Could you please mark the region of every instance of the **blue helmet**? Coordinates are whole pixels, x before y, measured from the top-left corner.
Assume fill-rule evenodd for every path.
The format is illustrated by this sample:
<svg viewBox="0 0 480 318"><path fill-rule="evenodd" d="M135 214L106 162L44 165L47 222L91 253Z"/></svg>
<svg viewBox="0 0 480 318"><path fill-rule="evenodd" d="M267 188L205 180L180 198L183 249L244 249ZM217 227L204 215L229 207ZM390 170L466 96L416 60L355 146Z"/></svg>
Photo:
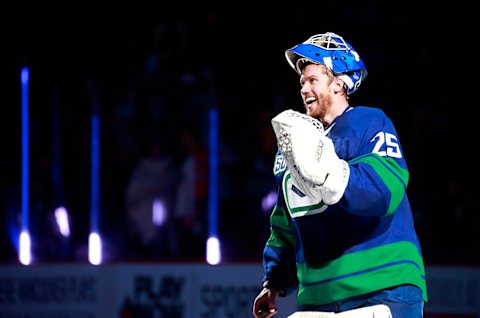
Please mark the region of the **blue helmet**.
<svg viewBox="0 0 480 318"><path fill-rule="evenodd" d="M300 74L304 64L309 63L322 64L329 68L333 73L344 81L346 85L346 90L347 94L351 94L358 89L361 83L366 77L368 73L366 67L358 54L350 44L345 41L342 37L334 33L328 32L327 33L314 35L302 43L297 45L290 49L286 50L285 54L288 62L295 71Z"/></svg>

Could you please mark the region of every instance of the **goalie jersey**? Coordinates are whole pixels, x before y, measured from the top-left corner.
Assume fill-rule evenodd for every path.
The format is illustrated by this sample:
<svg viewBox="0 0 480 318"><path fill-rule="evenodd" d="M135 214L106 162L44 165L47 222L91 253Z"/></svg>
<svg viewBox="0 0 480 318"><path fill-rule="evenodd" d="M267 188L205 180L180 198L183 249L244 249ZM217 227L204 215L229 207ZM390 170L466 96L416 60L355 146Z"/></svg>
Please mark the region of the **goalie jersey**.
<svg viewBox="0 0 480 318"><path fill-rule="evenodd" d="M263 251L264 281L283 290L285 296L297 290L297 303L321 305L399 285L409 284L418 286L427 300L425 272L421 249L414 227L412 213L406 192L409 174L398 136L391 121L381 109L359 106L349 108L332 123L324 132L332 139L338 156L350 164L350 177L344 195L338 203L330 206L320 203L311 202L291 181L291 175L279 151L276 157L273 171L279 181L278 199L270 217L272 231Z"/></svg>

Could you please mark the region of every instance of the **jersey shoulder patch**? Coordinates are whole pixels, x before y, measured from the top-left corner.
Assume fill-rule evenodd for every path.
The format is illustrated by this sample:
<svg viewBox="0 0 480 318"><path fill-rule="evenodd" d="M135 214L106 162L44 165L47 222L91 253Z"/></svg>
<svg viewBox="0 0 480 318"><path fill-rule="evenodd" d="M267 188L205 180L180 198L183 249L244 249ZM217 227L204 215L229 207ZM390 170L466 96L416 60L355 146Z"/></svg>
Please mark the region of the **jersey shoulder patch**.
<svg viewBox="0 0 480 318"><path fill-rule="evenodd" d="M277 176L285 172L287 167L286 161L280 151L277 151L274 162L273 171L274 176Z"/></svg>

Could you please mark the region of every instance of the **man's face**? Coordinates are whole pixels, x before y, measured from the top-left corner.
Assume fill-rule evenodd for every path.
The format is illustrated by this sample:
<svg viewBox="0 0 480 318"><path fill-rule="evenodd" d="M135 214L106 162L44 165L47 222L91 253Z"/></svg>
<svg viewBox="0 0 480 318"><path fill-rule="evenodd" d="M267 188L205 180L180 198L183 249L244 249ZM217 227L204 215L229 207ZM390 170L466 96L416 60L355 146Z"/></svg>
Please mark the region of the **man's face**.
<svg viewBox="0 0 480 318"><path fill-rule="evenodd" d="M334 79L334 75L323 65L319 64L309 64L302 71L300 79L301 88L300 92L303 100L307 115L309 115L322 121L322 120L332 106L333 85L331 85Z"/></svg>

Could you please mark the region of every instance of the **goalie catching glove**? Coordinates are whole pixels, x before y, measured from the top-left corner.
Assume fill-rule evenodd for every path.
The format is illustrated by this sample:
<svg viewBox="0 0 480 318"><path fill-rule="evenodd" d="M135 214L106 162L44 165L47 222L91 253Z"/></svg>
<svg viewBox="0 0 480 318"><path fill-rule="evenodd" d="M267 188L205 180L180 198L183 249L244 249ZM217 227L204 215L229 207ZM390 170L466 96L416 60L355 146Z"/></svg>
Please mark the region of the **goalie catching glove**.
<svg viewBox="0 0 480 318"><path fill-rule="evenodd" d="M323 201L325 204L330 205L337 203L343 195L347 185L350 173L350 169L347 162L339 158L335 152L334 146L332 140L325 135L322 123L313 117L291 110L286 110L276 116L272 120L272 124L277 140L278 146L287 163L288 168L298 183L302 185L302 189L310 197L318 202Z"/></svg>

